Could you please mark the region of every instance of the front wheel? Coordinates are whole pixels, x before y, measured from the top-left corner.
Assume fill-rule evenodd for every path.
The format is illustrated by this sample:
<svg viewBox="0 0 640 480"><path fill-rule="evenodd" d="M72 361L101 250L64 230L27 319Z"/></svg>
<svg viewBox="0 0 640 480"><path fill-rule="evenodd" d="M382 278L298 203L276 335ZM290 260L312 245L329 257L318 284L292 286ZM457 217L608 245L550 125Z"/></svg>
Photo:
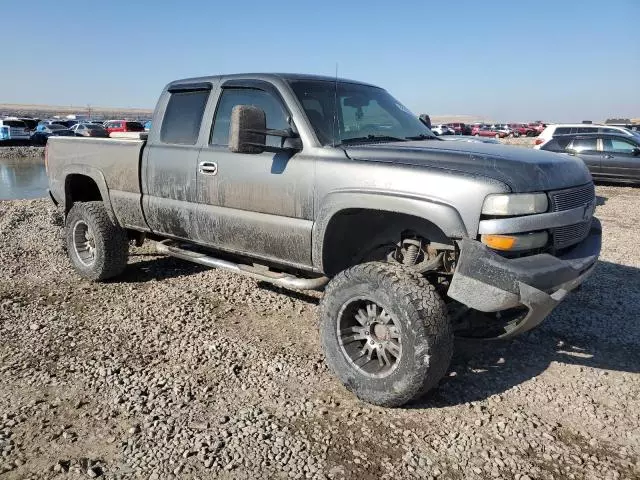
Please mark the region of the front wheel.
<svg viewBox="0 0 640 480"><path fill-rule="evenodd" d="M114 277L122 272L126 266L128 254L128 238L125 230L113 223L109 217L103 202L97 201L90 202L78 202L73 205L67 216L65 224L65 237L68 255L75 270L83 277L90 280L99 281Z"/></svg>
<svg viewBox="0 0 640 480"><path fill-rule="evenodd" d="M361 399L372 404L391 407L399 406L418 398L437 385L448 369L453 351L453 335L445 304L432 285L418 274L401 266L376 261L355 266L337 275L328 285L320 306L320 330L327 363L344 385Z"/></svg>

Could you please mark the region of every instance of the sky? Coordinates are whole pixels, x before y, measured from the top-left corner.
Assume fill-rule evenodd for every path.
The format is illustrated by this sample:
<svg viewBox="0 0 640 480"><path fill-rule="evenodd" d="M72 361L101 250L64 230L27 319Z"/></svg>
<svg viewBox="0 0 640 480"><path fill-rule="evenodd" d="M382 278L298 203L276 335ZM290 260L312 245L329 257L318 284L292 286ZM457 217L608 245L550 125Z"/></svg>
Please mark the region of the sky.
<svg viewBox="0 0 640 480"><path fill-rule="evenodd" d="M418 115L468 115L502 121L563 121L602 120L612 117L640 118L640 0L557 0L511 1L463 0L436 2L422 0L264 1L194 1L111 0L92 2L33 0L26 2L4 0L0 6L0 31L3 39L0 60L0 103L12 103L153 108L163 86L171 80L196 76L248 72L287 72L335 75L336 64L339 76L381 85Z"/></svg>

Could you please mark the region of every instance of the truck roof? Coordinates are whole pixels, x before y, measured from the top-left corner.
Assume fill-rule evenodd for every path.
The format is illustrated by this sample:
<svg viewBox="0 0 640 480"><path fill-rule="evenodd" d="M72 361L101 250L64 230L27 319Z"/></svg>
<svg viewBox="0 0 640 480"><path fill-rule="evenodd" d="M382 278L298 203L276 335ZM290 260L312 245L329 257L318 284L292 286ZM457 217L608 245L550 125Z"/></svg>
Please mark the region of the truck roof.
<svg viewBox="0 0 640 480"><path fill-rule="evenodd" d="M306 74L284 73L243 73L241 74L217 75L181 79L170 82L168 86L187 83L205 82L223 79L227 80L232 79L250 79L270 81L285 81L305 80L326 81L335 82L350 83L378 87L368 83L347 79L328 76Z"/></svg>

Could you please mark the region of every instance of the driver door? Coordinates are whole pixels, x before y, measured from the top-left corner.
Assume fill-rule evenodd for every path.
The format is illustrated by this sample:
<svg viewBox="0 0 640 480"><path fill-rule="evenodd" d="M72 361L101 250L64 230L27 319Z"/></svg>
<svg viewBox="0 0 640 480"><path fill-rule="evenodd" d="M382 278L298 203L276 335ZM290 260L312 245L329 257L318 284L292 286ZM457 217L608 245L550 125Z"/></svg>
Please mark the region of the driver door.
<svg viewBox="0 0 640 480"><path fill-rule="evenodd" d="M228 148L228 142L231 111L235 105L256 105L265 111L268 129L284 129L290 126L290 115L279 94L271 84L265 82L233 80L222 85L215 112L209 142L199 153L196 177L199 218L198 240L233 253L246 254L302 267L311 267L311 235L313 223L314 160L303 153L267 152L260 154L233 153ZM281 138L267 135L267 145L280 146Z"/></svg>

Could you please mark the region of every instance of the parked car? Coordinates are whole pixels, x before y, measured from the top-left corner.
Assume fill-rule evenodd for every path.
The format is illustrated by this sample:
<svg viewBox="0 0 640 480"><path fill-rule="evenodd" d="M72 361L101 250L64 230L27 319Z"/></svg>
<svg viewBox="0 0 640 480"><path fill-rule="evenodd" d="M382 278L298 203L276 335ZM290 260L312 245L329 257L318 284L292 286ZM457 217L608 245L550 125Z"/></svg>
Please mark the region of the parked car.
<svg viewBox="0 0 640 480"><path fill-rule="evenodd" d="M7 138L2 138L2 140L30 140L30 131L24 121L15 119L2 119L0 122L0 128L5 127L3 130L4 132L2 136Z"/></svg>
<svg viewBox="0 0 640 480"><path fill-rule="evenodd" d="M24 122L30 134L34 131L38 124L38 120L36 119L25 117L5 117L5 120L18 120Z"/></svg>
<svg viewBox="0 0 640 480"><path fill-rule="evenodd" d="M504 133L506 137L519 137L520 135L519 131L513 129L507 124L496 124L491 126L492 130L496 132Z"/></svg>
<svg viewBox="0 0 640 480"><path fill-rule="evenodd" d="M640 137L631 136L622 134L602 133L592 133L588 134L577 134L555 135L541 147L541 150L566 153L580 157L588 167L594 179L616 182L629 182L640 183Z"/></svg>
<svg viewBox="0 0 640 480"><path fill-rule="evenodd" d="M599 133L608 133L617 134L615 133L631 136L640 137L640 133L632 131L622 127L598 124L556 124L547 126L535 141L534 148L539 149L555 135L574 134Z"/></svg>
<svg viewBox="0 0 640 480"><path fill-rule="evenodd" d="M465 123L456 122L447 124L448 127L453 130L455 135L464 135L468 133L466 133L467 127Z"/></svg>
<svg viewBox="0 0 640 480"><path fill-rule="evenodd" d="M432 125L431 130L434 134L439 136L442 135L453 135L455 132L445 124L435 124L437 125Z"/></svg>
<svg viewBox="0 0 640 480"><path fill-rule="evenodd" d="M483 127L489 127L489 125L482 123L477 122L472 124L471 125L471 130L470 135L474 135Z"/></svg>
<svg viewBox="0 0 640 480"><path fill-rule="evenodd" d="M503 138L504 138L508 135L506 131L495 130L492 126L488 125L483 125L474 130L473 136Z"/></svg>
<svg viewBox="0 0 640 480"><path fill-rule="evenodd" d="M74 132L62 125L54 123L49 124L41 124L36 127L36 131L31 135L31 143L34 145L45 145L47 142L49 137L54 136L74 136Z"/></svg>
<svg viewBox="0 0 640 480"><path fill-rule="evenodd" d="M523 136L530 137L536 136L538 133L535 128L532 127L525 123L511 123L507 125L514 131L518 132L519 136Z"/></svg>
<svg viewBox="0 0 640 480"><path fill-rule="evenodd" d="M66 128L68 128L64 122L64 120L58 119L44 119L46 120L41 120L38 124L36 128L41 125L49 125L53 124L60 125Z"/></svg>
<svg viewBox="0 0 640 480"><path fill-rule="evenodd" d="M75 125L70 129L76 136L97 137L101 137L105 138L109 137L109 133L107 131L103 126L90 123L80 123Z"/></svg>
<svg viewBox="0 0 640 480"><path fill-rule="evenodd" d="M144 127L141 123L136 121L116 120L110 120L104 123L105 128L109 134L115 132L143 132L145 131Z"/></svg>
<svg viewBox="0 0 640 480"><path fill-rule="evenodd" d="M385 406L400 406L435 388L449 368L455 335L506 339L536 327L575 288L593 272L601 250L601 226L594 216L595 188L584 162L570 156L488 144L442 141L385 90L368 84L310 75L250 74L203 77L172 82L162 91L147 140L51 138L47 148L49 192L65 217L65 240L70 263L80 277L95 281L116 277L126 268L130 242L153 238L160 253L294 289L325 289L318 311L325 361L346 386L362 400ZM332 128L334 115L342 119L344 129Z"/></svg>
<svg viewBox="0 0 640 480"><path fill-rule="evenodd" d="M537 135L539 135L548 125L544 123L540 122L532 122L527 125L531 128L533 128Z"/></svg>

